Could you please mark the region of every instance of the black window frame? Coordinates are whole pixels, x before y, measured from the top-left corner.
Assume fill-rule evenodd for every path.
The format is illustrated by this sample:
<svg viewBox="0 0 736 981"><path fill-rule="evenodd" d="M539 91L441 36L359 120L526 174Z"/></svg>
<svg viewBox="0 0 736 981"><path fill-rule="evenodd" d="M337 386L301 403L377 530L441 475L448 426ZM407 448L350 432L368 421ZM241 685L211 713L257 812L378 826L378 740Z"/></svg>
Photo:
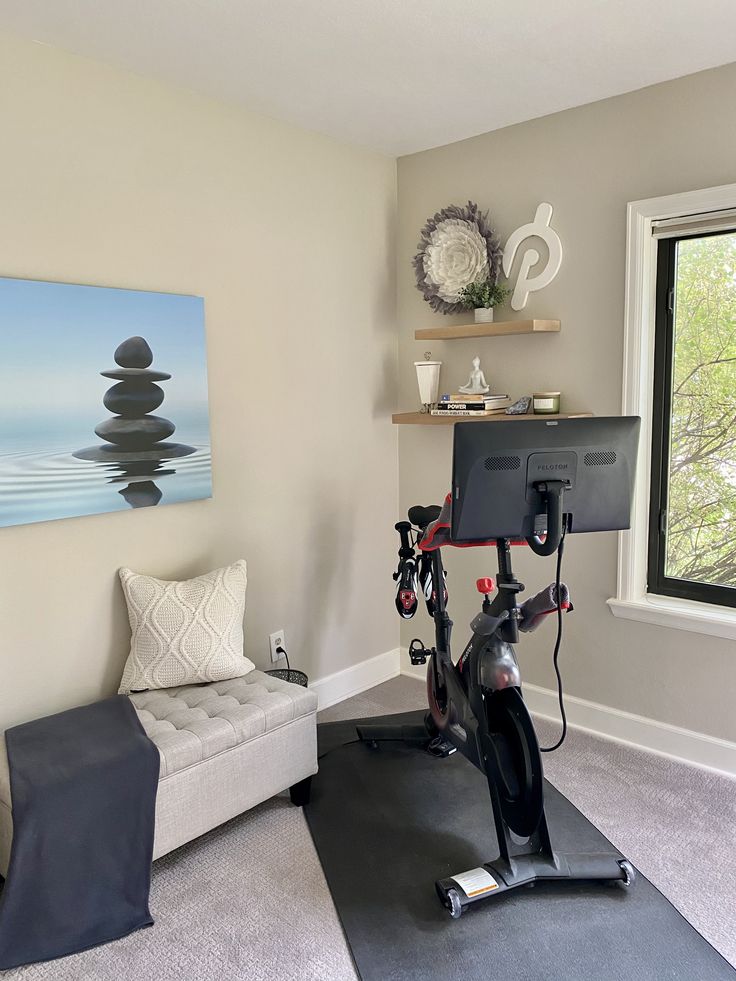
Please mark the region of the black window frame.
<svg viewBox="0 0 736 981"><path fill-rule="evenodd" d="M680 241L736 232L736 228L724 228L708 232L699 232L660 239L657 244L654 365L650 500L648 539L647 591L653 594L696 601L713 605L736 607L736 588L665 576L669 462L671 419L677 248Z"/></svg>

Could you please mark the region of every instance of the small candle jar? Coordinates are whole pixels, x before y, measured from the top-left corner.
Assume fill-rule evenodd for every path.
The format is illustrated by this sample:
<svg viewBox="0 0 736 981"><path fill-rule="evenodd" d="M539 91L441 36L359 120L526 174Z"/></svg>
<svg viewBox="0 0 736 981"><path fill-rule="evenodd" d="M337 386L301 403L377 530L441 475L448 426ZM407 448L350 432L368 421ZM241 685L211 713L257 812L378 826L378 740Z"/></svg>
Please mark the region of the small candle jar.
<svg viewBox="0 0 736 981"><path fill-rule="evenodd" d="M560 392L538 392L533 394L533 414L560 414Z"/></svg>

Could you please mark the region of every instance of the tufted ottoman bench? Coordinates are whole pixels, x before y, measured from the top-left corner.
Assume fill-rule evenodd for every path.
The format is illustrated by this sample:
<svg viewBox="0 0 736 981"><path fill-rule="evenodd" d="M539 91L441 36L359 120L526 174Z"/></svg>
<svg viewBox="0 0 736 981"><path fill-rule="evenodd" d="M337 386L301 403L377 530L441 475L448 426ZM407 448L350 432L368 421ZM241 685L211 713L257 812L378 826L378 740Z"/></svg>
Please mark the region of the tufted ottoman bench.
<svg viewBox="0 0 736 981"><path fill-rule="evenodd" d="M146 733L159 749L161 763L156 808L154 860L289 787L295 804L306 803L310 776L317 772L316 724L317 694L255 670L234 680L131 694L131 698ZM0 875L6 876L12 836L12 807L4 739L0 743Z"/></svg>

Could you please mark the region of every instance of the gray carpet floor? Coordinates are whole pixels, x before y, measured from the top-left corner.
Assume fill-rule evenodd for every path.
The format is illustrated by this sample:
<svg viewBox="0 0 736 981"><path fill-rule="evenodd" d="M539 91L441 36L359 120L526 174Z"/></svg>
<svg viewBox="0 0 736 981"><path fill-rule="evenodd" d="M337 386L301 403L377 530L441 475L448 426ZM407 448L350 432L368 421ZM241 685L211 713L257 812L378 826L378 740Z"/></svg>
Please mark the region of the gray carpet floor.
<svg viewBox="0 0 736 981"><path fill-rule="evenodd" d="M357 976L302 813L284 797L275 798L155 863L150 906L157 924L115 943L52 963L4 972L1 978L31 981L180 981L306 981L351 981ZM547 776L650 879L721 953L736 966L736 867L733 854L736 837L736 781L599 738L573 728L562 750L545 758ZM320 713L321 722L410 710L425 705L424 684L402 676ZM537 721L543 743L556 736L553 724Z"/></svg>

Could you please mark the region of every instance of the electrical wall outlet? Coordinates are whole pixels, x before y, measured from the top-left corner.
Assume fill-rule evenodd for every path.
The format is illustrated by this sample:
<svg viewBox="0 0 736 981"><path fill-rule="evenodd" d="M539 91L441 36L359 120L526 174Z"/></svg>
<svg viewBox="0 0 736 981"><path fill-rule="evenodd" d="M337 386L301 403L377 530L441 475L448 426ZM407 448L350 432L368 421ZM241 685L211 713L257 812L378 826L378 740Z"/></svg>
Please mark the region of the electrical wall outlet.
<svg viewBox="0 0 736 981"><path fill-rule="evenodd" d="M285 633L283 628L270 634L269 639L271 658L272 664L278 661L284 656L276 650L279 647L286 649L285 638Z"/></svg>

